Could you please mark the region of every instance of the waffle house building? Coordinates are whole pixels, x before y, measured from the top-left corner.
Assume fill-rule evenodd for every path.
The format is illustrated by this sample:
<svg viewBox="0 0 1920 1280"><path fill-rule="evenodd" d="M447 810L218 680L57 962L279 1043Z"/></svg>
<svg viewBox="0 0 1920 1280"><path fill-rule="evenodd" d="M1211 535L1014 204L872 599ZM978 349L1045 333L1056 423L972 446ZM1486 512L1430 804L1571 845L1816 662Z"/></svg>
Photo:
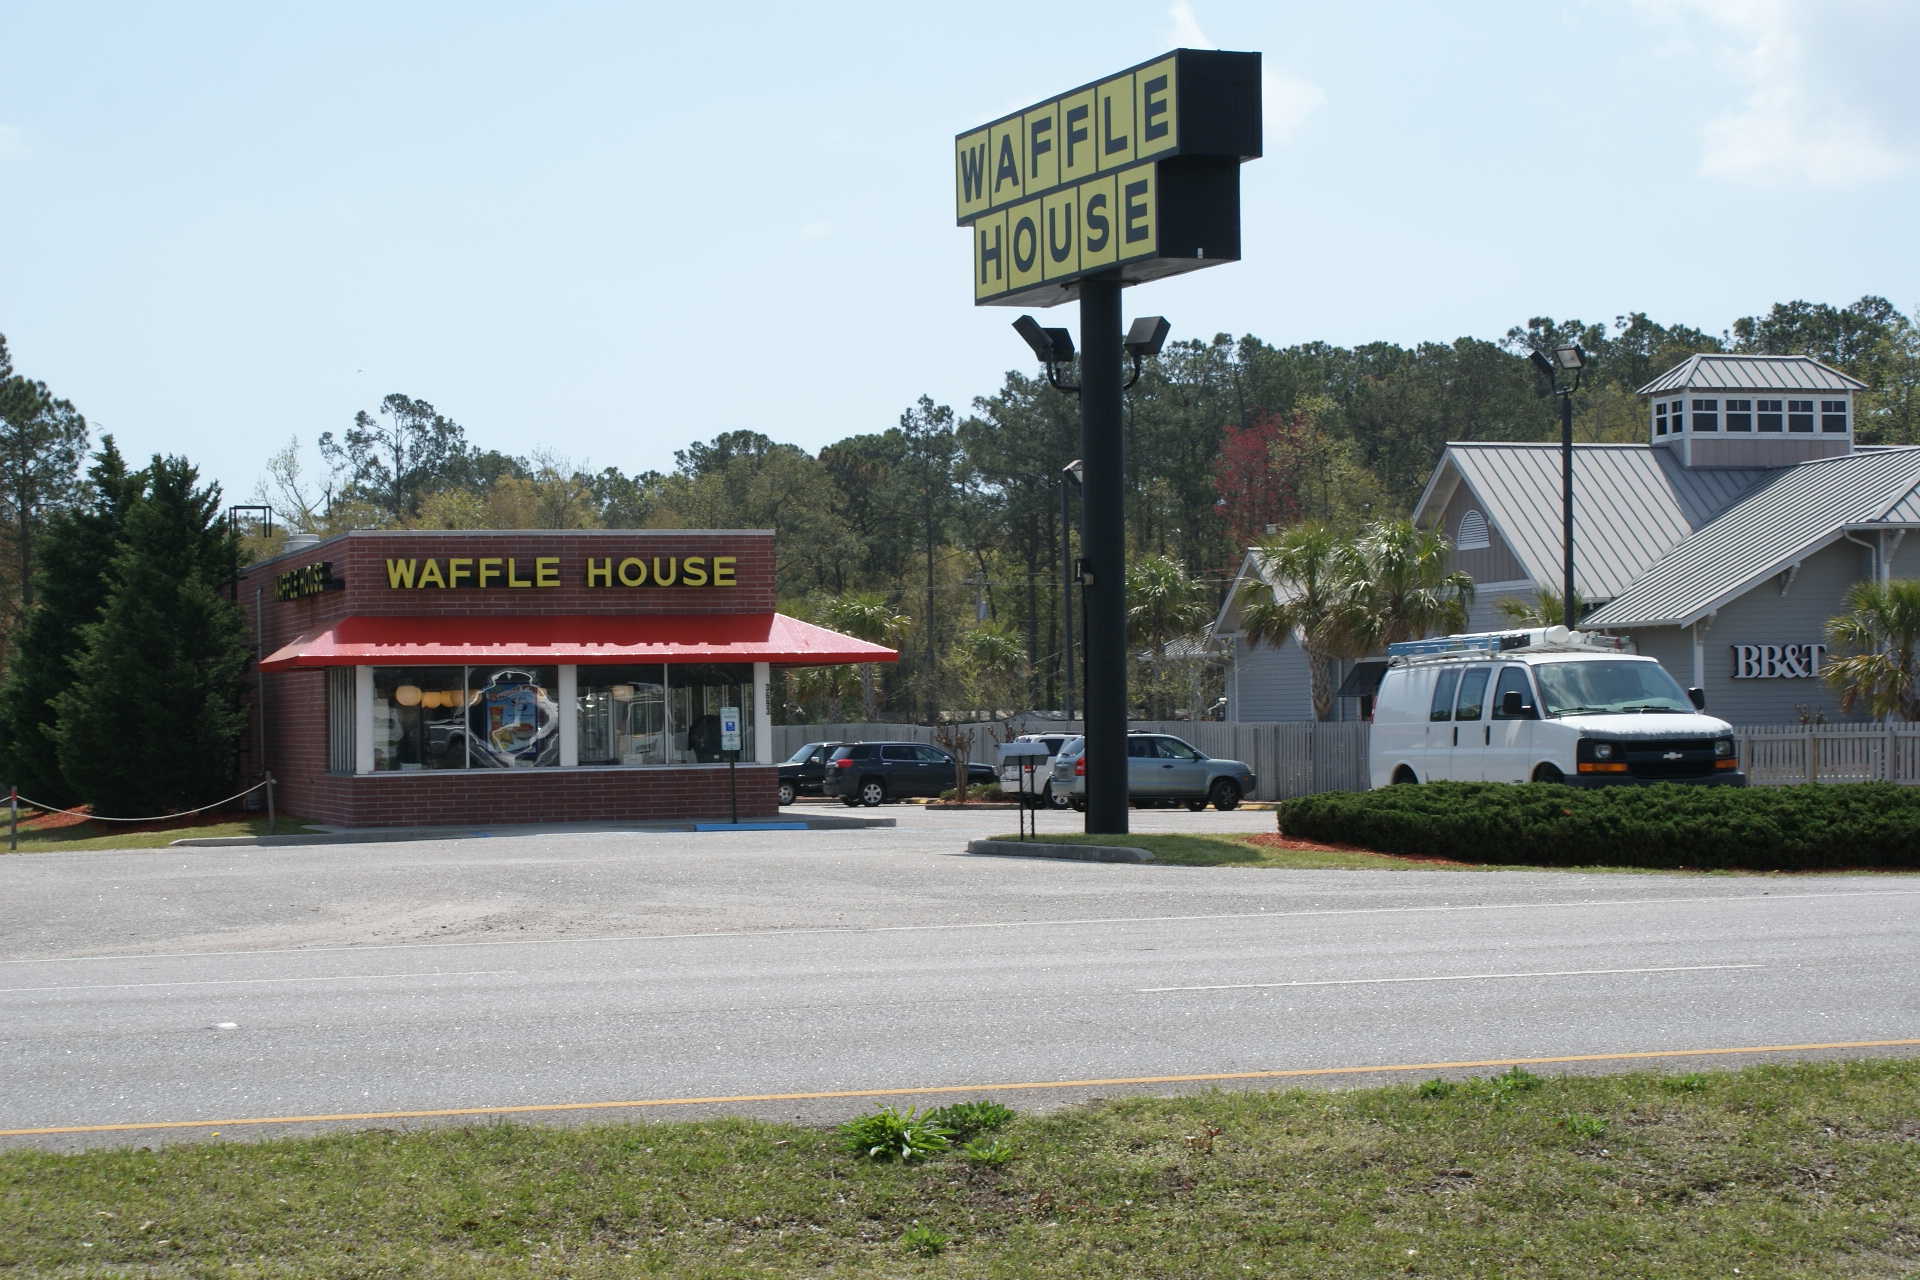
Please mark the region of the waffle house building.
<svg viewBox="0 0 1920 1280"><path fill-rule="evenodd" d="M1637 651L1655 657L1682 684L1705 688L1709 711L1737 725L1791 725L1806 715L1836 722L1871 718L1862 706L1842 713L1835 693L1820 677L1830 649L1824 628L1857 582L1920 574L1920 448L1857 444L1856 396L1865 385L1811 357L1696 355L1639 390L1648 403L1644 443L1577 444L1574 451L1576 590L1588 607L1582 627L1629 637ZM1477 592L1468 632L1508 627L1497 606L1505 598L1538 601L1538 584L1558 585L1562 571L1561 448L1552 443L1449 443L1412 515L1418 525L1442 533L1452 546L1450 566L1472 577ZM1304 719L1312 716L1305 662L1297 644L1250 646L1237 624L1242 582L1267 570L1251 552L1215 628L1216 640L1233 655L1228 715L1242 719ZM1341 718L1360 718L1385 662L1360 660L1342 672Z"/></svg>
<svg viewBox="0 0 1920 1280"><path fill-rule="evenodd" d="M767 691L774 668L896 660L896 652L777 613L771 531L356 531L297 548L246 570L238 600L257 616L262 658L251 766L273 771L281 808L318 821L351 827L604 820L727 819L732 814L731 764L741 820L773 817L778 809Z"/></svg>

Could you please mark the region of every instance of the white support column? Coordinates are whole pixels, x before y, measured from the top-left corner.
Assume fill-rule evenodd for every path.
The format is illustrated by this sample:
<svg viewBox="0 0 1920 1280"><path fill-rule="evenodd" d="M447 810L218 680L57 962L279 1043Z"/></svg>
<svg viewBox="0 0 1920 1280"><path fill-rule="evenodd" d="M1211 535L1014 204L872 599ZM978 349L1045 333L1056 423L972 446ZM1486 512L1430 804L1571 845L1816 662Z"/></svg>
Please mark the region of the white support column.
<svg viewBox="0 0 1920 1280"><path fill-rule="evenodd" d="M559 762L562 768L578 767L577 696L577 665L560 665L558 669L558 706Z"/></svg>
<svg viewBox="0 0 1920 1280"><path fill-rule="evenodd" d="M355 691L355 773L368 774L374 771L373 703L374 687L373 668L365 666L355 667L356 686Z"/></svg>
<svg viewBox="0 0 1920 1280"><path fill-rule="evenodd" d="M1695 621L1691 628L1693 656L1693 686L1705 689L1705 642L1706 636L1718 614L1711 613Z"/></svg>
<svg viewBox="0 0 1920 1280"><path fill-rule="evenodd" d="M770 680L770 663L756 661L753 665L752 719L754 738L754 761L761 764L774 764L773 738L768 708L768 692Z"/></svg>

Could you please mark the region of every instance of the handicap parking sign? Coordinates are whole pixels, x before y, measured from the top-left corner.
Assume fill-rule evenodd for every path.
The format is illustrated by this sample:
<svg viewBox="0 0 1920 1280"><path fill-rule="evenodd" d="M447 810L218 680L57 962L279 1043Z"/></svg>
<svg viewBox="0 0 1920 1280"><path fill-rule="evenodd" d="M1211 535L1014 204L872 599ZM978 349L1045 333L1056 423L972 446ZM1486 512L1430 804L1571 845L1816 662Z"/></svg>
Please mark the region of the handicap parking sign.
<svg viewBox="0 0 1920 1280"><path fill-rule="evenodd" d="M721 750L738 752L743 749L739 708L723 707L719 711L721 735Z"/></svg>

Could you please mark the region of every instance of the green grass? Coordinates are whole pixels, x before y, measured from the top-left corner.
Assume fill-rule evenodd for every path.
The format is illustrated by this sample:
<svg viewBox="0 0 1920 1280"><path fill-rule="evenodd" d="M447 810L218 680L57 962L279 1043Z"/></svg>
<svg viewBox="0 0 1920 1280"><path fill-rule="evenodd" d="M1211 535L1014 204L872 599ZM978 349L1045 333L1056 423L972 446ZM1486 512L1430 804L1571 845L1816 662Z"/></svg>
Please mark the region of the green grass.
<svg viewBox="0 0 1920 1280"><path fill-rule="evenodd" d="M1407 859L1362 852L1291 850L1251 844L1245 834L1153 834L1097 835L1044 832L1035 838L1048 843L1094 844L1148 849L1158 863L1183 866L1238 866L1286 869L1407 869L1414 864ZM1018 841L1018 834L1006 834L993 839Z"/></svg>
<svg viewBox="0 0 1920 1280"><path fill-rule="evenodd" d="M1000 1165L969 1159L957 1149L907 1163L871 1161L848 1151L842 1133L739 1120L563 1128L489 1126L56 1155L18 1150L0 1155L0 1271L59 1276L331 1277L896 1276L991 1277L1719 1277L1906 1276L1920 1263L1920 1062L1778 1065L1696 1076L1535 1077L1513 1072L1485 1081L1340 1092L1213 1093L1178 1099L1131 1098L1016 1119L994 1134L1015 1153Z"/></svg>
<svg viewBox="0 0 1920 1280"><path fill-rule="evenodd" d="M196 826L173 827L161 830L99 834L116 824L91 821L78 825L43 831L20 830L19 853L109 849L163 847L177 839L232 836L264 836L269 834L267 818L262 817ZM285 835L302 833L302 819L283 814L278 816L278 834ZM3 814L0 814L0 855L8 852Z"/></svg>

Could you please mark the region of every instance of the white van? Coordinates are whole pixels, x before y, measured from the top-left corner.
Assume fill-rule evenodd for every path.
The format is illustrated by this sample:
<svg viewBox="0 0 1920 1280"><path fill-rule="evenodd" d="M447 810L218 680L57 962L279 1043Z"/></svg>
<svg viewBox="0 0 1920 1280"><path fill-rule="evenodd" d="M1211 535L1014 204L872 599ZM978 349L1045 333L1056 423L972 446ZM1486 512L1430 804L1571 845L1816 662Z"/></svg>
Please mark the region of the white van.
<svg viewBox="0 0 1920 1280"><path fill-rule="evenodd" d="M1704 693L1682 689L1655 659L1632 654L1616 638L1587 635L1558 626L1514 632L1455 636L1389 645L1389 663L1376 696L1370 739L1371 786L1434 781L1550 782L1594 786L1663 782L1745 786L1730 724L1704 714Z"/></svg>

